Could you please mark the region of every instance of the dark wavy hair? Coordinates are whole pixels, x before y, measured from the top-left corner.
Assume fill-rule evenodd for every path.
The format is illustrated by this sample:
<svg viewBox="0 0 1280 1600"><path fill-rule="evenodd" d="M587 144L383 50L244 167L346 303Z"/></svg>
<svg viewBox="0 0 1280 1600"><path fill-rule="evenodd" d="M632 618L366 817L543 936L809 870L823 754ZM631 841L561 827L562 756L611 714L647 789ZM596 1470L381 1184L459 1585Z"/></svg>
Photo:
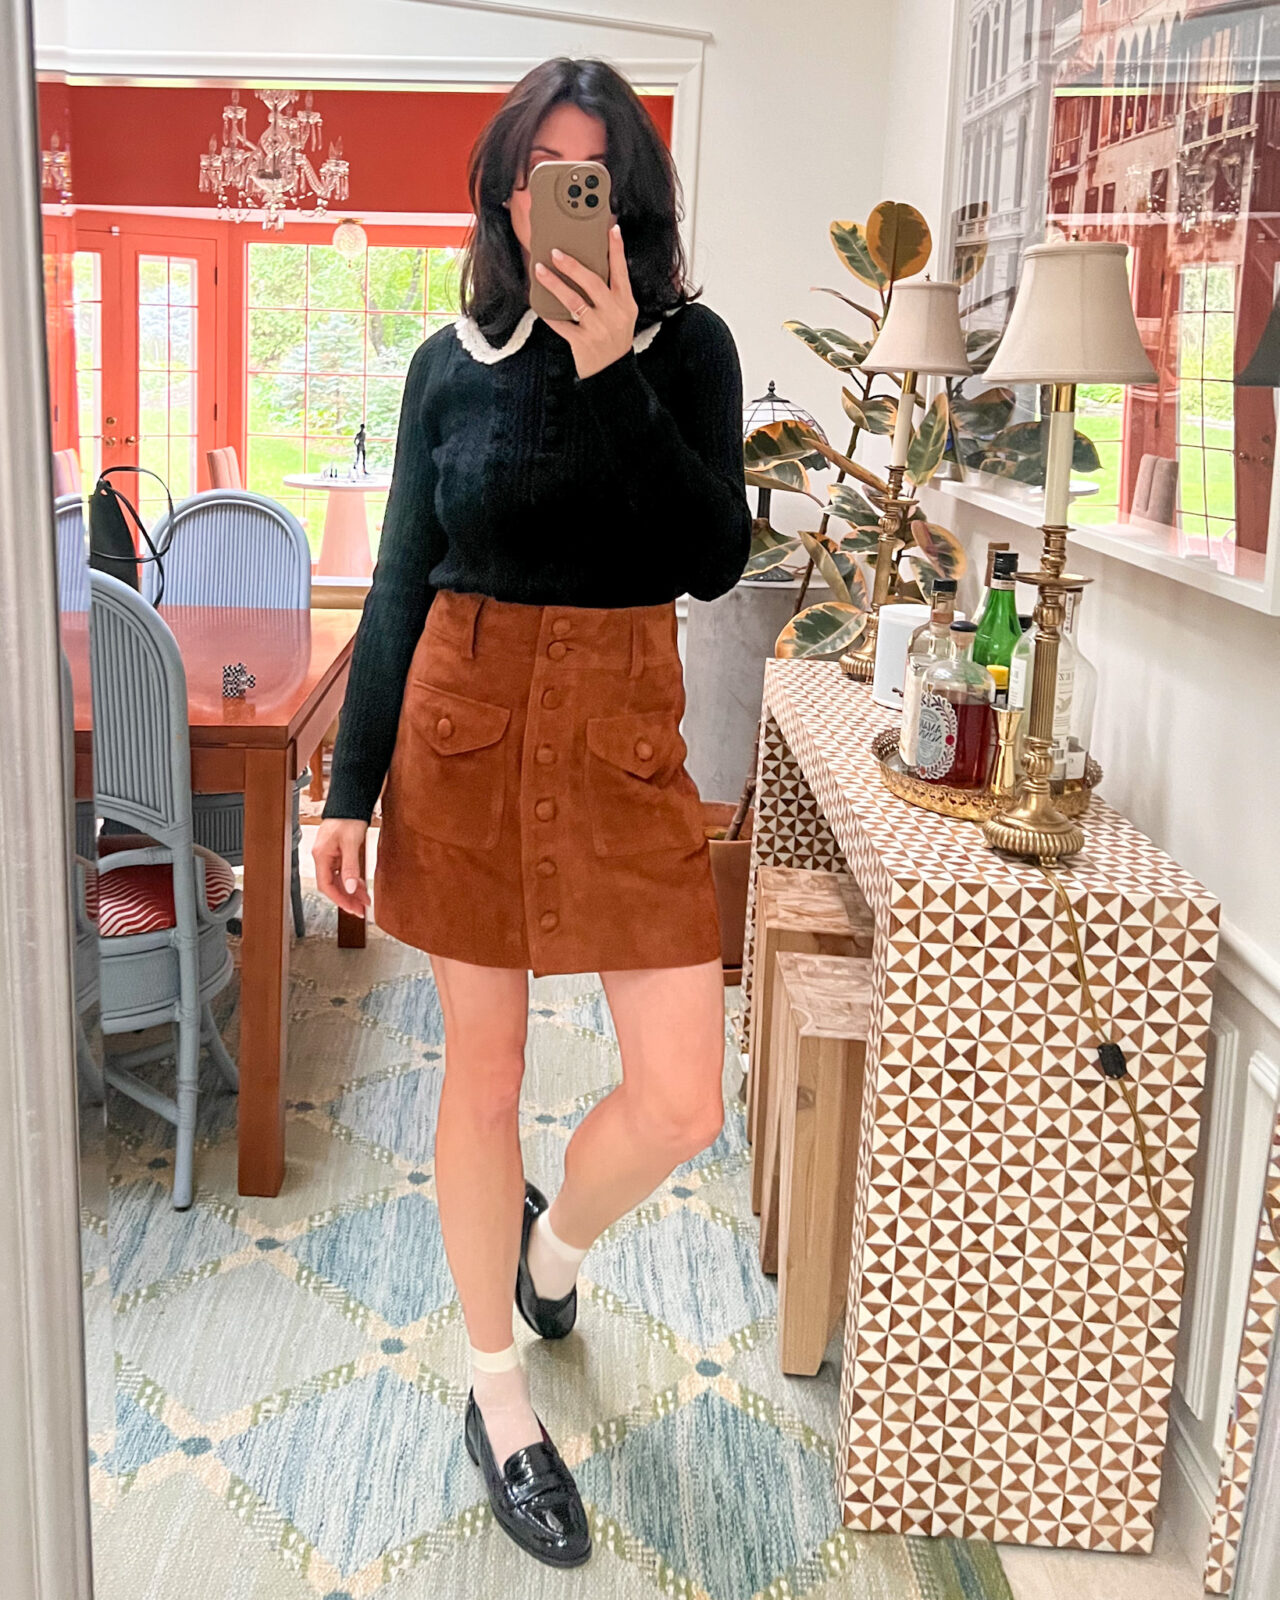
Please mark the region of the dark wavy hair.
<svg viewBox="0 0 1280 1600"><path fill-rule="evenodd" d="M630 280L637 305L637 328L649 325L665 312L702 294L688 283L688 266L677 223L684 214L680 184L671 155L643 104L625 78L604 59L559 57L544 60L513 87L478 137L469 159L468 188L475 220L467 236L460 272L460 308L490 334L506 334L528 307L528 279L523 254L504 202L520 181L527 181L530 151L542 120L558 104L569 101L604 122L613 207L622 231Z"/></svg>

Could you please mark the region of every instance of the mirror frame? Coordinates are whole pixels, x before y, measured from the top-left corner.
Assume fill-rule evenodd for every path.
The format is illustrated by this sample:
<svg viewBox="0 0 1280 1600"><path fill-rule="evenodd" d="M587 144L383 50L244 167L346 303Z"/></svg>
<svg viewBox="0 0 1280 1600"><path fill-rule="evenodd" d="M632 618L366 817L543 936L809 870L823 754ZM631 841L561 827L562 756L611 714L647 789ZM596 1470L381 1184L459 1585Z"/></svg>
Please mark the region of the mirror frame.
<svg viewBox="0 0 1280 1600"><path fill-rule="evenodd" d="M0 726L10 730L0 769L0 813L6 857L0 887L0 1279L7 1287L0 1312L0 1415L6 1419L0 1471L5 1589L16 1600L90 1600L92 1593L80 1253L77 1106L63 788L57 588L52 517L31 12L24 0L0 0L0 193L6 197L6 226L0 230L0 706Z"/></svg>

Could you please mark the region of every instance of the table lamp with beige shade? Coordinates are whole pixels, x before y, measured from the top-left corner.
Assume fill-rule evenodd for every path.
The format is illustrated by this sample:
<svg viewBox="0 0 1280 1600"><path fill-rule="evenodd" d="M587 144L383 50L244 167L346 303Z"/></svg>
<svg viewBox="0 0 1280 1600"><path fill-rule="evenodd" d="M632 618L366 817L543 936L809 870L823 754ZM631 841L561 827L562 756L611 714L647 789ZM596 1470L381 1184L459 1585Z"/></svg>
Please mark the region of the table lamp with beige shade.
<svg viewBox="0 0 1280 1600"><path fill-rule="evenodd" d="M922 279L895 283L887 315L859 370L874 374L901 374L901 389L877 544L869 618L859 645L839 658L842 671L856 679L869 682L874 675L879 610L890 597L896 563L913 500L901 492L913 431L917 379L922 376L970 376L972 371L959 318L959 284Z"/></svg>
<svg viewBox="0 0 1280 1600"><path fill-rule="evenodd" d="M1134 315L1126 266L1127 244L1106 241L1063 241L1032 246L1026 253L1010 321L984 377L992 385L1049 384L1052 396L1047 431L1042 558L1038 571L1018 574L1020 580L1037 585L1031 695L1024 749L1024 770L1006 811L984 823L985 838L994 848L1049 863L1078 852L1085 842L1082 828L1055 806L1050 791L1051 755L1059 646L1067 590L1088 581L1065 574L1068 496L1075 432L1075 395L1077 383L1127 384L1156 382L1156 374L1142 344Z"/></svg>

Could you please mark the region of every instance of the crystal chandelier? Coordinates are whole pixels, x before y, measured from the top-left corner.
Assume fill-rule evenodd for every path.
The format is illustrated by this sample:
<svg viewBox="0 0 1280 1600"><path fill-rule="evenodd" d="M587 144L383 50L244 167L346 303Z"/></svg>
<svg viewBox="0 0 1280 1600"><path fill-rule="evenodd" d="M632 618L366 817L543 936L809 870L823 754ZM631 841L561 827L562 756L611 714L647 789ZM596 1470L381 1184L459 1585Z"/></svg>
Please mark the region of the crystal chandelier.
<svg viewBox="0 0 1280 1600"><path fill-rule="evenodd" d="M69 148L63 147L58 131L53 131L50 137L50 148L41 152L41 179L42 191L51 191L58 196L64 214L70 214L72 207L71 153Z"/></svg>
<svg viewBox="0 0 1280 1600"><path fill-rule="evenodd" d="M245 130L247 108L239 103L239 90L233 90L231 103L223 108L222 149L212 137L208 153L200 156L199 191L217 195L219 214L243 222L251 209L262 208L264 229L282 229L287 206L301 207L308 192L315 195L314 212L323 215L329 199L347 199L349 163L343 159L341 141L331 145L318 175L304 151L320 149L322 116L312 109L312 93L307 91L301 108L291 113L289 108L299 95L299 91L274 89L255 92L268 108L268 124L257 143L247 138ZM235 191L235 205L228 196Z"/></svg>

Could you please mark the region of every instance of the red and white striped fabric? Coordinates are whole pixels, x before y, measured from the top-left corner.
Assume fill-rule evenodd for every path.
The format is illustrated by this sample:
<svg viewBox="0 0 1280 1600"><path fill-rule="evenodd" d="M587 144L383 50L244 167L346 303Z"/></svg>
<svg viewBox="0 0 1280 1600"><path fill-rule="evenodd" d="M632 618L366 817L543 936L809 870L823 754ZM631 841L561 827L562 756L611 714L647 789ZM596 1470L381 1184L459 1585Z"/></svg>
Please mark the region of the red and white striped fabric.
<svg viewBox="0 0 1280 1600"><path fill-rule="evenodd" d="M141 865L100 874L91 866L85 873L85 913L97 924L100 937L121 937L172 928L176 923L171 870L167 865ZM223 905L236 887L233 869L223 858L199 845L194 849L204 859L207 906L213 912ZM100 855L120 850L141 848L154 842L137 836L105 835L98 839Z"/></svg>

